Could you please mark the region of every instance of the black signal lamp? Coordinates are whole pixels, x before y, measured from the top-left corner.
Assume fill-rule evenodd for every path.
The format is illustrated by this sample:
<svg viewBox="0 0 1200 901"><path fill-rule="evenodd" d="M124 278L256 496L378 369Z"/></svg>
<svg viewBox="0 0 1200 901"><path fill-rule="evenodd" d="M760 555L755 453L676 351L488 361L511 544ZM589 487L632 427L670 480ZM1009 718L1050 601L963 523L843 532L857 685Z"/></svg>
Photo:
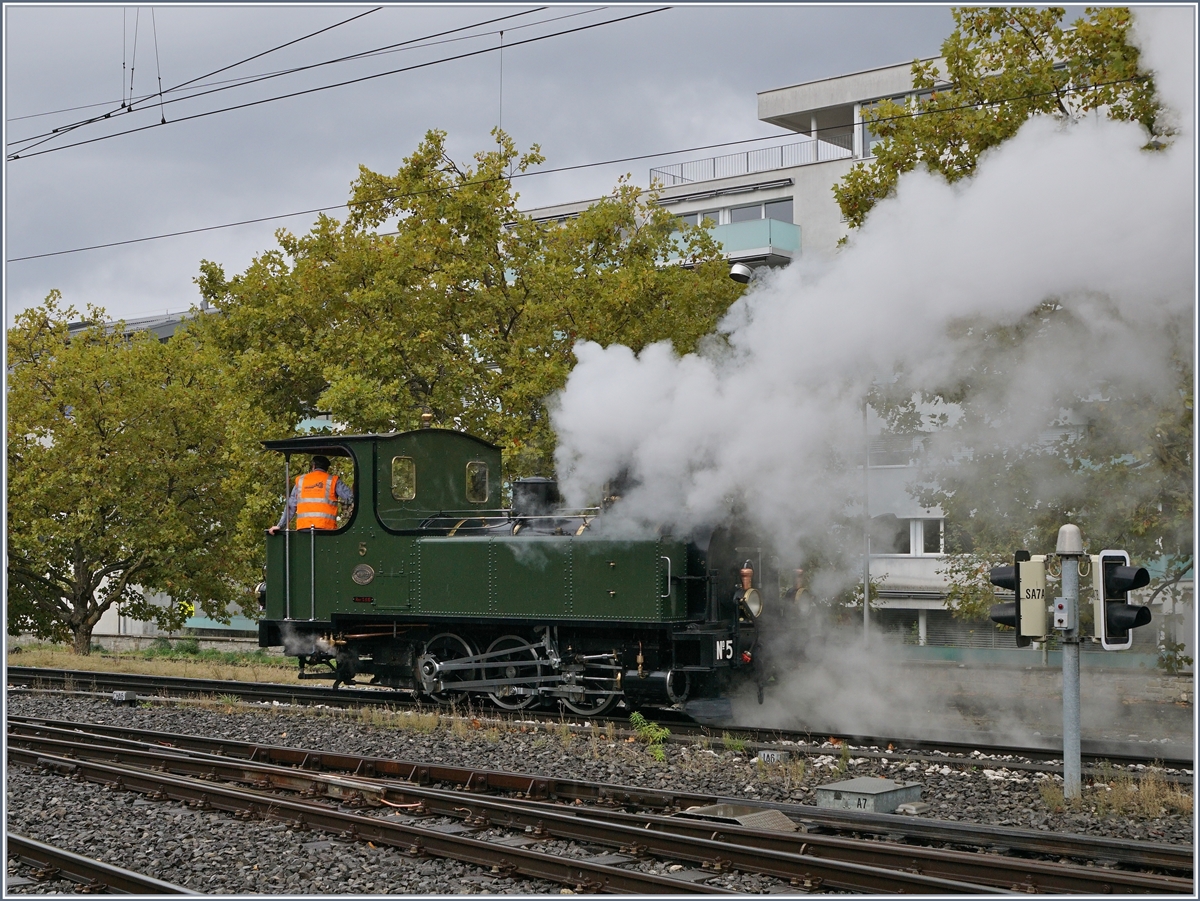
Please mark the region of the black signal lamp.
<svg viewBox="0 0 1200 901"><path fill-rule="evenodd" d="M994 567L990 570L989 577L991 584L999 588L1014 591L1014 601L996 604L989 609L989 620L1013 628L1017 647L1028 647L1031 643L1031 638L1021 634L1021 620L1020 563L1031 560L1031 554L1025 550L1017 550L1014 554L1014 564L1010 566L1002 566Z"/></svg>
<svg viewBox="0 0 1200 901"><path fill-rule="evenodd" d="M1149 585L1150 577L1146 568L1129 565L1129 554L1122 550L1106 550L1100 554L1098 572L1096 634L1105 650L1127 649L1132 645L1131 630L1151 623L1152 616L1149 608L1131 603L1130 592Z"/></svg>

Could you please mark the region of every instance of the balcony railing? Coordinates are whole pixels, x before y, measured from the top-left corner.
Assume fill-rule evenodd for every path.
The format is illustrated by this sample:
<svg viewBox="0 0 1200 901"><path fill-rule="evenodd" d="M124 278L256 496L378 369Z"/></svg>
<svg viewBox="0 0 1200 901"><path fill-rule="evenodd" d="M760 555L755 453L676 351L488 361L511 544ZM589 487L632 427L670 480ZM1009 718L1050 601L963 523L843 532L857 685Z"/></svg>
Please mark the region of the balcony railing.
<svg viewBox="0 0 1200 901"><path fill-rule="evenodd" d="M650 170L650 182L669 187L696 182L849 158L853 156L853 134L845 134L821 139L752 150L705 159L683 162Z"/></svg>
<svg viewBox="0 0 1200 901"><path fill-rule="evenodd" d="M756 254L766 253L787 258L799 254L801 246L801 230L798 225L771 219L760 219L709 227L708 231L720 245L727 258L734 259L742 258L749 252ZM668 259L678 259L678 253L673 251ZM681 233L677 232L673 234L677 239Z"/></svg>

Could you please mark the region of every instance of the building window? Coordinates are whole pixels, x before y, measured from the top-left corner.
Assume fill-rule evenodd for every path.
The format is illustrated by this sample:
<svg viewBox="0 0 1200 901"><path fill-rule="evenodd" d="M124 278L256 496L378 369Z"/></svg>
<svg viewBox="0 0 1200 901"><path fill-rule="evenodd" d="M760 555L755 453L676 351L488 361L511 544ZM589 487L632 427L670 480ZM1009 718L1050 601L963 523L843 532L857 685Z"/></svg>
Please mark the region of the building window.
<svg viewBox="0 0 1200 901"><path fill-rule="evenodd" d="M883 514L872 518L871 529L871 550L872 554L891 555L907 555L911 553L912 544L911 535L911 520L898 518L892 514Z"/></svg>
<svg viewBox="0 0 1200 901"><path fill-rule="evenodd" d="M466 468L466 496L469 503L487 503L489 491L488 466L486 462L478 461L471 461Z"/></svg>
<svg viewBox="0 0 1200 901"><path fill-rule="evenodd" d="M794 210L793 199L789 197L784 199L766 202L763 206L764 210L764 218L790 223L794 223Z"/></svg>
<svg viewBox="0 0 1200 901"><path fill-rule="evenodd" d="M727 223L734 223L764 219L770 219L794 224L794 202L792 197L757 204L729 208ZM722 223L722 210L712 210L702 212L682 214L677 216L681 223L694 226L712 227Z"/></svg>
<svg viewBox="0 0 1200 901"><path fill-rule="evenodd" d="M746 221L762 219L762 204L757 204L752 206L737 207L730 209L730 219L731 223L736 223Z"/></svg>
<svg viewBox="0 0 1200 901"><path fill-rule="evenodd" d="M400 501L411 500L415 498L416 488L415 464L412 458L404 456L397 456L392 458L391 471L391 488L393 499Z"/></svg>
<svg viewBox="0 0 1200 901"><path fill-rule="evenodd" d="M942 519L927 519L922 521L923 533L923 553L929 555L939 555L943 553L943 538Z"/></svg>
<svg viewBox="0 0 1200 901"><path fill-rule="evenodd" d="M862 122L862 150L864 158L874 156L874 149L883 139L879 137L867 123ZM887 99L896 104L903 107L908 104L908 95L899 95ZM864 113L877 107L879 102L864 104L861 111Z"/></svg>

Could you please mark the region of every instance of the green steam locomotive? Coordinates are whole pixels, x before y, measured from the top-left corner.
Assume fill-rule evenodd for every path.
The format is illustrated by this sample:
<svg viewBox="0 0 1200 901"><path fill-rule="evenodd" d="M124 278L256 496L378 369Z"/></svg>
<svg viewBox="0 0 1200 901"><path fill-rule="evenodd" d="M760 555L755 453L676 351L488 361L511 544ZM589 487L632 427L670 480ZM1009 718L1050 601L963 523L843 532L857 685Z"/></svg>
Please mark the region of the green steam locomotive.
<svg viewBox="0 0 1200 901"><path fill-rule="evenodd" d="M538 477L513 481L510 507L502 507L501 450L488 442L461 432L426 427L404 433L345 436L308 436L264 443L285 456L285 471L296 453L341 458L337 466L353 476L355 503L335 530L282 531L267 536L266 580L259 590L259 644L298 658L301 679L332 679L335 688L358 677L442 702L483 695L506 711L556 703L581 716L599 715L623 700L630 706L670 706L724 695L736 681L757 678L762 669L756 655L761 615L779 593L777 580L764 570L764 552L756 543L726 527L679 537L667 534L635 539L606 535L605 520L618 499L612 491L597 508L564 510L554 481Z"/></svg>

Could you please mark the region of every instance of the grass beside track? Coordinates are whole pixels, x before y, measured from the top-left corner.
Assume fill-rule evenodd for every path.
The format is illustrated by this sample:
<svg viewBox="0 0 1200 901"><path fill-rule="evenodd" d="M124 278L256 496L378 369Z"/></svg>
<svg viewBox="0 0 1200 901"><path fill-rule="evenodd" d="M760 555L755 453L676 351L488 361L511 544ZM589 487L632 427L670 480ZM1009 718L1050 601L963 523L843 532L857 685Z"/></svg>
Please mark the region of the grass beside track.
<svg viewBox="0 0 1200 901"><path fill-rule="evenodd" d="M53 645L26 645L16 653L10 648L8 660L14 665L50 668L173 677L296 684L297 669L294 659L261 652L235 652L200 649L194 639L180 639L173 642L163 640L146 649L126 651L93 650L90 655L76 655L64 647Z"/></svg>

